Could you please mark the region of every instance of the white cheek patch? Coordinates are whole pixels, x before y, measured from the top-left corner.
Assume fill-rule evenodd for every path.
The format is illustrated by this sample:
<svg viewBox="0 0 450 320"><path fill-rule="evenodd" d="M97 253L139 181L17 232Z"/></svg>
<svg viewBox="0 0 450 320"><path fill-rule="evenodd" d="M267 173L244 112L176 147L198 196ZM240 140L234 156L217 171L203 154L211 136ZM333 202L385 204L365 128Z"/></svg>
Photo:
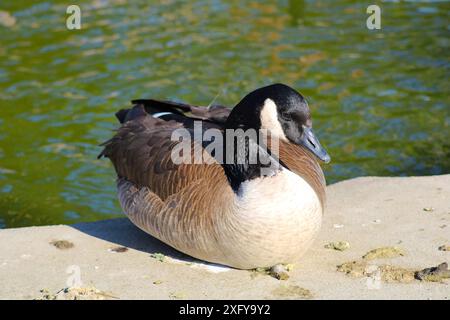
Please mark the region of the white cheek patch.
<svg viewBox="0 0 450 320"><path fill-rule="evenodd" d="M272 135L276 136L280 139L287 141L286 137L279 121L278 116L277 107L274 101L268 98L264 102L261 112L260 116L261 124L261 129L265 129L269 131Z"/></svg>

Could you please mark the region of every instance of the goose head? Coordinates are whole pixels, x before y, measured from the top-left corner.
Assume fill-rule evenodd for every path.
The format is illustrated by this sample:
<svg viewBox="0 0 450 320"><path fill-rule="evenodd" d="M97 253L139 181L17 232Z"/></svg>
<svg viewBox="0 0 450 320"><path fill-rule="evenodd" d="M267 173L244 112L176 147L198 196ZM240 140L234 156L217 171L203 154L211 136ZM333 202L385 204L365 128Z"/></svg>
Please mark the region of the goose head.
<svg viewBox="0 0 450 320"><path fill-rule="evenodd" d="M260 88L246 95L233 109L227 120L225 127L235 129L239 128L248 129L266 129L271 135L276 137L281 140L287 141L304 147L320 160L326 163L330 162L330 157L326 151L321 145L312 128L312 124L311 113L307 102L301 94L287 85L281 84L275 84Z"/></svg>

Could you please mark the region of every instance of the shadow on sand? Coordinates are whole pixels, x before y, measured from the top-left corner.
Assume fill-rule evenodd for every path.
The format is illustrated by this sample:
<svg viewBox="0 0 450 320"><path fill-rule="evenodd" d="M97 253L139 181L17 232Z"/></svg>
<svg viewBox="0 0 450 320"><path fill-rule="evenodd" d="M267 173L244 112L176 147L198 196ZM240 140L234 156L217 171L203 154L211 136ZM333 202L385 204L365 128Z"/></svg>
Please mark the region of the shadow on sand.
<svg viewBox="0 0 450 320"><path fill-rule="evenodd" d="M136 227L126 218L120 218L116 219L106 220L96 222L84 223L78 223L70 226L88 235L125 247L152 254L156 253L160 253L176 259L188 260L192 260L192 258L174 249Z"/></svg>
<svg viewBox="0 0 450 320"><path fill-rule="evenodd" d="M196 259L178 251L141 230L134 225L126 218L119 218L117 219L112 219L95 222L81 223L75 224L71 226L79 231L94 237L125 247L152 254L160 253L165 255L182 263L193 263L198 265L202 265L206 267L219 268L223 268L230 269L228 267L210 263Z"/></svg>

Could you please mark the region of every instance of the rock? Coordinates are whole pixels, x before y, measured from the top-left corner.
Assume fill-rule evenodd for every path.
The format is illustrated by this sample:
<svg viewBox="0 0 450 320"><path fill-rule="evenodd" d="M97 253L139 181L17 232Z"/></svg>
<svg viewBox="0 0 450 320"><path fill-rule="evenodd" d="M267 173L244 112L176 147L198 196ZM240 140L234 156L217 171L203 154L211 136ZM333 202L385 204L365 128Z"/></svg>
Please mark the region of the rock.
<svg viewBox="0 0 450 320"><path fill-rule="evenodd" d="M74 247L74 244L72 242L65 240L56 240L49 243L51 244L57 248L62 250L69 249Z"/></svg>
<svg viewBox="0 0 450 320"><path fill-rule="evenodd" d="M366 260L383 259L390 258L394 258L400 256L404 256L405 252L400 248L396 247L382 247L380 248L374 249L366 253L362 258Z"/></svg>
<svg viewBox="0 0 450 320"><path fill-rule="evenodd" d="M415 272L415 274L414 275L416 279L423 281L437 282L441 282L442 280L450 278L450 270L448 270L448 264L445 262L435 267L428 268Z"/></svg>
<svg viewBox="0 0 450 320"><path fill-rule="evenodd" d="M350 246L349 242L345 241L338 241L334 242L331 242L325 245L324 247L328 249L333 249L339 251L343 251L349 248Z"/></svg>

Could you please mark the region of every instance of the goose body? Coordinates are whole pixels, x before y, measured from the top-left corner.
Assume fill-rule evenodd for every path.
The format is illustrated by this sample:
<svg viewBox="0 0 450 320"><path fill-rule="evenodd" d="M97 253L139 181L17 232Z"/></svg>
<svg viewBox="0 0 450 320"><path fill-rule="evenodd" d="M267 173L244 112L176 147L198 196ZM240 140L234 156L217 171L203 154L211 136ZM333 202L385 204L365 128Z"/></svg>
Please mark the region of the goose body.
<svg viewBox="0 0 450 320"><path fill-rule="evenodd" d="M170 102L151 100L135 100L133 108L120 111L116 114L122 124L115 136L106 142L102 155L111 159L118 176L117 184L119 200L124 212L136 226L178 250L199 259L245 269L270 266L297 261L311 244L320 228L325 202L325 179L316 158L329 159L311 131L309 111L303 106L293 106L304 102L303 97L289 87L282 85L273 85L255 91L246 96L233 110L219 106L204 108ZM200 121L204 126L203 130L214 129L223 132L228 128L249 127L263 128L279 138L279 152L275 158L277 165L266 174L262 174L262 164L224 164L218 161L217 155L206 151L205 144L199 140L174 141L173 132L179 129L184 129L193 134L195 121ZM189 163L173 163L173 150L182 146L192 151ZM285 124L279 114L287 108L292 114ZM201 153L203 163L194 163L195 154ZM304 126L296 135L290 125ZM282 106L284 95L290 95L286 106ZM272 145L269 141L265 141L270 150Z"/></svg>

